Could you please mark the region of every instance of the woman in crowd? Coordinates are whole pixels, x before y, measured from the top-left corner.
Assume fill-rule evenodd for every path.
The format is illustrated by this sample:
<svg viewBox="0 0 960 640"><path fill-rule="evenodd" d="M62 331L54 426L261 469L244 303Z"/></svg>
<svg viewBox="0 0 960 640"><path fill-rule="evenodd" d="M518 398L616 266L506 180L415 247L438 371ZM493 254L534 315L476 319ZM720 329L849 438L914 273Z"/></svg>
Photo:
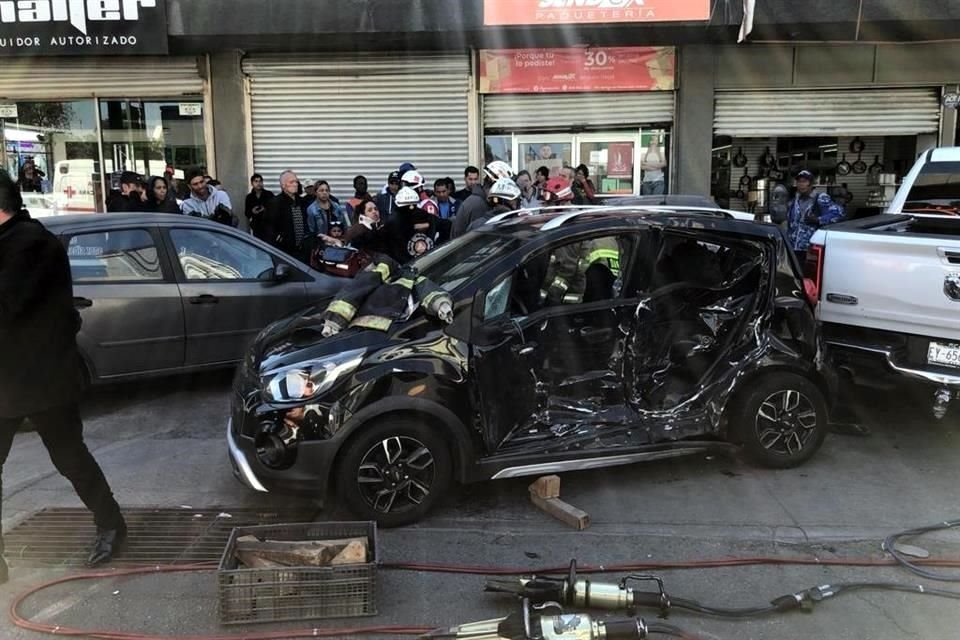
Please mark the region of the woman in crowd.
<svg viewBox="0 0 960 640"><path fill-rule="evenodd" d="M181 210L175 199L174 201L167 198L169 187L164 177L158 176L152 176L148 183L145 206L145 210L150 212L173 213L181 214Z"/></svg>
<svg viewBox="0 0 960 640"><path fill-rule="evenodd" d="M332 200L330 193L330 184L325 180L319 180L316 184L316 200L307 208L309 232L316 236L325 244L337 246L343 244L341 240L329 234L331 222L337 221L345 231L352 225L342 206Z"/></svg>

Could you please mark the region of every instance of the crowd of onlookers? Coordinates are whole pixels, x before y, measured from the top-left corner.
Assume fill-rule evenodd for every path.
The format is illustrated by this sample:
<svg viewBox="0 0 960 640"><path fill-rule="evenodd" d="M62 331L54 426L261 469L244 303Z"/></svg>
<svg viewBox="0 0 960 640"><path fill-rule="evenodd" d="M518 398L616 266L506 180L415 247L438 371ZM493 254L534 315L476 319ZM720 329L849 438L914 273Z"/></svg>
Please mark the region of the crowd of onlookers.
<svg viewBox="0 0 960 640"><path fill-rule="evenodd" d="M367 176L355 176L351 197L340 199L333 194L326 179L304 185L292 170L281 174L277 191L266 188L262 174L253 174L242 209L235 207L220 183L199 168L186 170L182 180L175 180L172 171L146 179L130 171L120 174L118 187L106 202L108 211L182 213L238 227L243 221L253 235L304 262L317 265L325 248L333 246L385 253L403 263L477 226L496 213L519 208L532 208L550 204L596 204L596 191L586 166L561 168L559 176L551 177L548 167L514 174L509 164L495 160L482 168L468 165L463 172L463 181L459 186L450 176L428 182L413 163L405 163L389 174L381 187L371 189ZM558 197L558 193L569 193L570 197Z"/></svg>

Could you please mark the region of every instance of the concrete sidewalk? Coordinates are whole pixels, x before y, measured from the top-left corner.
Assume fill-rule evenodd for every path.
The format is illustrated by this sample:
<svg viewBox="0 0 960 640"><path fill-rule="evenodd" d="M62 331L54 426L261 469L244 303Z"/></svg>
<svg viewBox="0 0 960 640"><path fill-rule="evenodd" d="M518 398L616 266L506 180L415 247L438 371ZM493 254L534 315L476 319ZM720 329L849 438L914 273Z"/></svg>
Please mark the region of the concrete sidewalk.
<svg viewBox="0 0 960 640"><path fill-rule="evenodd" d="M563 476L563 498L590 513L593 523L584 533L570 530L528 505L525 479L485 483L457 490L431 518L411 528L381 532L382 559L388 562L430 562L531 568L562 565L575 556L580 563L601 565L652 560L685 560L736 556L881 557L880 539L889 532L960 516L955 497L960 474L960 425L956 410L939 424L929 418L929 403L923 394L908 401L860 395L854 407L874 433L868 437L831 435L819 455L803 468L784 471L757 470L736 459L698 457ZM241 508L311 503L246 491L230 476L223 440L230 377L224 374L113 388L98 392L86 406L88 439L123 505ZM115 579L57 587L32 600L23 611L55 624L171 635L256 632L283 627L219 627L214 573ZM954 638L960 615L956 603L911 595L863 592L820 604L814 615L796 614L754 621L735 622L671 615L671 622L722 638ZM380 617L339 621L334 625L398 624L446 625L508 614L512 604L482 593L483 577L384 571L380 571ZM916 578L903 570L821 567L759 566L753 567L663 572L670 593L720 606L759 605L781 595L828 582L847 580L895 580L915 584ZM36 436L22 433L5 468L4 528L44 506L79 506L68 484L54 472ZM0 604L6 605L20 590L64 572L14 568L12 583L0 589ZM929 543L960 556L960 538L946 534ZM40 637L7 626L2 638ZM350 519L333 507L320 514L323 519Z"/></svg>

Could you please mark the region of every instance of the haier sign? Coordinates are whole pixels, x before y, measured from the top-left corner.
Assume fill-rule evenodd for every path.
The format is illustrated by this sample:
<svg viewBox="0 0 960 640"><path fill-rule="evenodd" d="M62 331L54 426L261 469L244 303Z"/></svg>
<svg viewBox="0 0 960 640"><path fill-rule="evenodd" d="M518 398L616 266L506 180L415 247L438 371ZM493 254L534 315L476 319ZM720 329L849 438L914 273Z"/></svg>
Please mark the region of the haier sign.
<svg viewBox="0 0 960 640"><path fill-rule="evenodd" d="M168 50L165 0L0 0L0 55L67 55L166 54Z"/></svg>

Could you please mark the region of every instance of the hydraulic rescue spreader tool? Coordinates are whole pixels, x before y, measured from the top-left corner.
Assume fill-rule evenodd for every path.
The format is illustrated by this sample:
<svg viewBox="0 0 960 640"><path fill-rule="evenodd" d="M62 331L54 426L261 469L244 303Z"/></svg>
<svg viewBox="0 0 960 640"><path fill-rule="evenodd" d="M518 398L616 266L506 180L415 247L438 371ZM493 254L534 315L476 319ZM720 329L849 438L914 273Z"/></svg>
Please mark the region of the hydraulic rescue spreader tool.
<svg viewBox="0 0 960 640"><path fill-rule="evenodd" d="M578 577L576 561L572 560L567 577L563 578L536 576L509 581L493 580L487 582L485 591L510 594L529 599L532 603L556 602L569 607L624 611L632 613L641 608L659 608L661 618L667 618L672 603L665 591L663 580L657 576L645 575L632 575L624 577L617 583L593 581ZM659 591L636 591L630 586L631 582L655 582Z"/></svg>
<svg viewBox="0 0 960 640"><path fill-rule="evenodd" d="M688 637L683 631L673 626L661 623L647 624L642 618L625 618L600 620L583 613L564 613L563 608L556 602L533 604L524 598L520 611L503 618L464 624L448 629L438 629L421 637L427 639L449 638L453 640L639 640L650 638L652 634L663 634L678 637Z"/></svg>

